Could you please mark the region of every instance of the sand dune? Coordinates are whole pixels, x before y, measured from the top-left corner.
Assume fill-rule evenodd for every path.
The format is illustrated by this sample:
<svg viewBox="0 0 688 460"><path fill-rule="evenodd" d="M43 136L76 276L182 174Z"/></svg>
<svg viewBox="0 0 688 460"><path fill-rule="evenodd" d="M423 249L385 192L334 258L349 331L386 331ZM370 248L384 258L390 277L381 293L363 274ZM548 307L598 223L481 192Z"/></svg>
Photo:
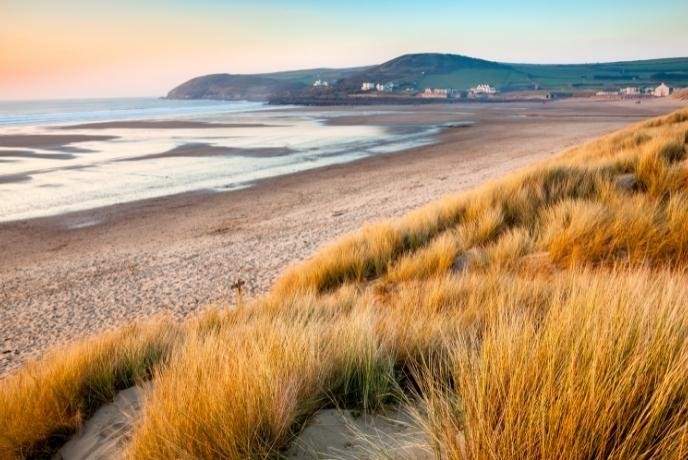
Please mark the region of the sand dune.
<svg viewBox="0 0 688 460"><path fill-rule="evenodd" d="M143 201L55 217L0 224L0 302L7 320L0 322L0 336L5 337L0 356L0 371L8 371L49 346L74 340L130 321L161 313L184 317L213 302L233 299L232 282L245 280L245 296L264 291L283 267L312 253L320 245L370 220L396 216L445 194L466 189L641 118L667 112L681 103L670 99L641 105L621 102L601 103L566 101L545 105L489 106L478 113L474 127L447 130L436 145L262 181L251 188L219 194L200 192ZM389 125L413 120L417 123L444 123L463 118L461 106L403 107L398 114L358 115L349 122Z"/></svg>

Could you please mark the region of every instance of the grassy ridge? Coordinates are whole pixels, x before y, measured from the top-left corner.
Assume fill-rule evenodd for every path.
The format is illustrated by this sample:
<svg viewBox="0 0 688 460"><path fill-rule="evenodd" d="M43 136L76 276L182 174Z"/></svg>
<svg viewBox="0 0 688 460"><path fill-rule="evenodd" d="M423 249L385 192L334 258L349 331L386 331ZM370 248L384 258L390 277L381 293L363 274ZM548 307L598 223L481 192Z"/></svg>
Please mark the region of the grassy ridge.
<svg viewBox="0 0 688 460"><path fill-rule="evenodd" d="M153 384L127 452L131 458L262 458L279 455L318 409L333 405L373 410L400 400L409 400L433 450L440 458L685 458L688 447L688 287L685 270L688 264L688 109L625 129L565 152L549 161L464 194L445 198L398 219L371 225L320 250L312 258L286 270L267 295L231 309L214 309L187 324L172 327L155 323L133 334L131 329L53 354L1 382L0 417L0 455L15 458L37 452L47 441L77 427L93 406L111 397L114 389L152 375Z"/></svg>

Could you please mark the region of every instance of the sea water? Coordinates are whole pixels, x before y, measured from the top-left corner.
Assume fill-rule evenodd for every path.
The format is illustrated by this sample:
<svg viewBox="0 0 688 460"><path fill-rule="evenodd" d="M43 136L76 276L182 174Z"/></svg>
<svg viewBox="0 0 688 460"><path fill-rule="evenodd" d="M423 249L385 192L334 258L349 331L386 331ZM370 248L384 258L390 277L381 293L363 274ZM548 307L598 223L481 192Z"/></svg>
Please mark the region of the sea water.
<svg viewBox="0 0 688 460"><path fill-rule="evenodd" d="M377 126L345 126L326 122L340 115L356 115L356 109L341 112L290 107L276 107L254 102L182 101L137 98L57 101L0 102L0 222L52 215L186 192L202 190L223 191L247 187L258 180L400 150L431 143L439 129L433 125L400 130ZM132 120L173 120L229 124L227 127L201 127L166 129L162 127L95 129L91 127L61 129L67 126L88 123ZM109 136L109 139L94 139L61 145L17 145L16 136L43 136ZM230 149L227 154L188 156L160 156L179 147L199 146ZM261 152L282 152L276 156Z"/></svg>

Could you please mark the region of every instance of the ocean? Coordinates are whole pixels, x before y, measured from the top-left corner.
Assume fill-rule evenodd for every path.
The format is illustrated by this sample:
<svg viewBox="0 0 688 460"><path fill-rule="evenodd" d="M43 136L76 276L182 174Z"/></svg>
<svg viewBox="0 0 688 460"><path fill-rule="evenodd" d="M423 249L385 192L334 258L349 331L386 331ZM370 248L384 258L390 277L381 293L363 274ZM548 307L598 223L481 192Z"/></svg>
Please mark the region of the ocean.
<svg viewBox="0 0 688 460"><path fill-rule="evenodd" d="M255 102L177 101L149 98L0 102L0 222L53 215L191 191L224 191L247 187L258 180L381 154L385 154L431 143L439 129L436 125L398 129L391 127L331 123L336 117L371 111L363 108L344 111L277 107Z"/></svg>

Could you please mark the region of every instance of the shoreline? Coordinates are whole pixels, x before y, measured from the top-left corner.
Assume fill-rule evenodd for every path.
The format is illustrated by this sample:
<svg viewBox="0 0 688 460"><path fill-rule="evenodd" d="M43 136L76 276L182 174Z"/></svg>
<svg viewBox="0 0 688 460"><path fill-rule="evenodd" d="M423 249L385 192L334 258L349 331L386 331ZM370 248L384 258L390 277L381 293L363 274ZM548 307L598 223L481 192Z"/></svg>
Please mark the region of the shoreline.
<svg viewBox="0 0 688 460"><path fill-rule="evenodd" d="M232 283L240 279L246 282L246 295L255 295L265 291L279 272L290 263L310 255L317 247L369 221L397 216L448 193L459 192L543 159L570 147L638 120L670 111L679 103L638 107L634 104L601 104L591 108L589 104L553 103L545 108L532 107L532 116L507 118L488 109L471 128L448 129L438 136L438 143L394 153L389 153L257 181L251 187L227 192L192 192L52 216L0 223L0 300L6 319L0 325L5 342L0 345L0 376L49 347L160 313L182 318L215 303L233 302ZM395 114L354 115L340 122L356 123L403 124L404 120L418 121L425 106ZM429 110L441 118L446 107Z"/></svg>

